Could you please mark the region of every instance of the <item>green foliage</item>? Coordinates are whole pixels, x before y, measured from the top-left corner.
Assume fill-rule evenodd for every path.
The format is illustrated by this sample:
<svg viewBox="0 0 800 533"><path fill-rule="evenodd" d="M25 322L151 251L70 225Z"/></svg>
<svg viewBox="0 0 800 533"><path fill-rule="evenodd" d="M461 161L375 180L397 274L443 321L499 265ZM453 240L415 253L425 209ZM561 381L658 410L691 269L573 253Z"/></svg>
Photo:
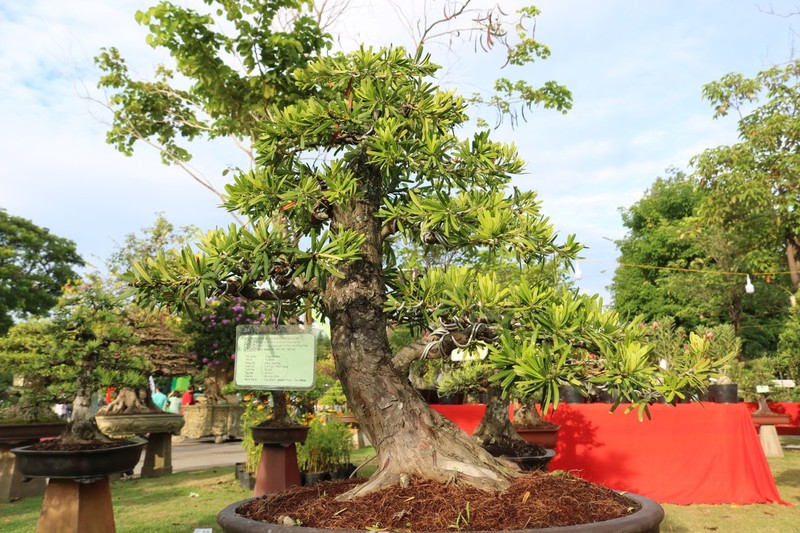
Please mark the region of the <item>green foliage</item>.
<svg viewBox="0 0 800 533"><path fill-rule="evenodd" d="M725 304L714 297L714 291L705 292L702 288L709 280L698 284L698 276L683 269L694 269L706 257L696 238L699 225L695 214L705 195L692 178L677 170L671 170L667 178L657 178L643 197L630 208L622 210L623 225L629 230L625 237L616 243L620 251L619 266L616 271L610 288L614 301L614 308L626 318L642 315L648 322L663 316L673 316L682 325L692 328L701 322L701 316L717 316L719 307Z"/></svg>
<svg viewBox="0 0 800 533"><path fill-rule="evenodd" d="M697 179L673 170L668 178L658 178L640 201L622 212L623 222L629 231L625 238L617 242L621 254L611 287L615 309L627 318L640 314L649 322L667 316L673 317L677 325L687 329L710 328L720 324L732 324L742 340L746 357L757 357L775 350L778 332L785 317L788 278L774 277L764 284L757 278L758 288L752 296L744 293L744 271L748 268L735 233L704 218L701 213L710 193L698 184Z"/></svg>
<svg viewBox="0 0 800 533"><path fill-rule="evenodd" d="M310 424L307 437L304 443L297 443L298 464L302 470L312 473L328 472L338 467L349 464L352 450L352 436L347 426L334 420L323 421L316 417Z"/></svg>
<svg viewBox="0 0 800 533"><path fill-rule="evenodd" d="M38 227L29 220L8 214L5 209L0 208L0 280L4 280L0 285L0 334L5 334L12 325L15 317L23 318L33 315L44 314L56 304L64 284L76 277L75 267L83 266L84 262L78 254L74 242L51 234L46 228Z"/></svg>
<svg viewBox="0 0 800 533"><path fill-rule="evenodd" d="M204 0L209 8L203 12L164 2L136 14L136 21L148 30L147 42L150 46L167 50L174 61L174 66L158 65L153 81L142 81L132 77L124 59L116 48L106 48L94 59L103 73L97 86L109 92L108 105L114 114L111 130L107 133L107 141L124 154L131 155L137 142L153 143L161 149L163 161L168 164L188 161L192 157L185 143L206 135L210 139L229 136L253 142L258 124L266 118L265 104L286 105L305 93L297 90L288 74L329 46L330 38L318 27L305 1L240 0L233 2L222 0ZM294 15L282 29L278 22L287 12Z"/></svg>
<svg viewBox="0 0 800 533"><path fill-rule="evenodd" d="M793 379L800 384L800 358L798 355L800 352L800 308L792 307L784 328L780 335L775 365L778 372L787 379Z"/></svg>
<svg viewBox="0 0 800 533"><path fill-rule="evenodd" d="M113 385L134 387L146 384L151 368L148 359L135 349L139 341L126 319L124 309L120 308L109 291L95 278L66 287L50 318L16 324L6 337L0 338L0 369L13 371L25 379L26 386L21 389L20 404L27 409L25 416L29 418L40 416L44 409L57 402L68 402L78 394L87 398L100 388Z"/></svg>
<svg viewBox="0 0 800 533"><path fill-rule="evenodd" d="M740 74L729 74L704 87L704 96L715 108L714 118L737 112L740 143L706 150L692 160L697 176L708 194L701 215L705 223L723 227L743 264L743 269L753 272L780 272L795 271L800 257L800 247L796 229L800 220L796 207L796 194L798 170L797 150L800 131L798 119L798 92L800 76L800 62L792 61L785 65L768 68L749 79ZM793 290L800 288L800 274L791 274Z"/></svg>

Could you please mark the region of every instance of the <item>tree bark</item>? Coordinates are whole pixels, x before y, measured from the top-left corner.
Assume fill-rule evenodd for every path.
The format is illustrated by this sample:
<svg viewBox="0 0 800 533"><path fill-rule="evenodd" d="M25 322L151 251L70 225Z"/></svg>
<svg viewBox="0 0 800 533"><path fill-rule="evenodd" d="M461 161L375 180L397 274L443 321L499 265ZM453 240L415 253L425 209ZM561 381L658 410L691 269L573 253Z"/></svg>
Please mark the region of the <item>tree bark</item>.
<svg viewBox="0 0 800 533"><path fill-rule="evenodd" d="M492 444L505 447L512 441L525 442L515 429L509 417L509 401L502 398L502 393L500 388L492 386L488 390L488 399L483 418L477 427L473 435L483 445Z"/></svg>
<svg viewBox="0 0 800 533"><path fill-rule="evenodd" d="M342 267L343 277L329 277L322 297L331 323L332 350L338 376L354 413L377 450L378 470L371 480L346 494L345 498L354 497L392 483L405 483L414 476L446 482L461 479L480 488L505 488L517 471L514 466L493 458L477 442L448 420L429 408L405 377L394 370L383 308L385 297L382 261L381 223L374 215L378 210L381 178L377 171L365 167L355 161L356 173L362 177L362 197L342 206L334 206L333 227L353 229L366 237L361 260Z"/></svg>
<svg viewBox="0 0 800 533"><path fill-rule="evenodd" d="M790 273L790 279L794 292L797 292L800 288L800 238L796 235L788 235L786 241L786 252L788 265Z"/></svg>

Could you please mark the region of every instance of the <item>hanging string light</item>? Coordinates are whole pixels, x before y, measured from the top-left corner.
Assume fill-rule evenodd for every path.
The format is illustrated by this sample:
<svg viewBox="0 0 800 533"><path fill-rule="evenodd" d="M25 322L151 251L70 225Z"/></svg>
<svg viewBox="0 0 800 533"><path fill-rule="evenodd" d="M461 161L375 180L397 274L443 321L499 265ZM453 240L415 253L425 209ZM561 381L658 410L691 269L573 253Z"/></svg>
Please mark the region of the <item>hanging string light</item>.
<svg viewBox="0 0 800 533"><path fill-rule="evenodd" d="M751 280L748 274L746 277L745 292L748 294L753 294L755 290L755 288L751 281Z"/></svg>
<svg viewBox="0 0 800 533"><path fill-rule="evenodd" d="M576 280L580 280L583 278L583 274L578 264L576 262L574 272L574 279Z"/></svg>

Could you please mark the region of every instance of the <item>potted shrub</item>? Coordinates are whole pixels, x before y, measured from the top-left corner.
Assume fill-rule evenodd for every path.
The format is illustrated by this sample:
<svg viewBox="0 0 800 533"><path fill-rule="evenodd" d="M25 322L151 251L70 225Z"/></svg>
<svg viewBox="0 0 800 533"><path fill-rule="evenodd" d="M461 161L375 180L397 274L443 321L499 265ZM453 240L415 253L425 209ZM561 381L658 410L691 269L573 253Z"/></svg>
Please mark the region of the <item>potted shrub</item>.
<svg viewBox="0 0 800 533"><path fill-rule="evenodd" d="M311 422L306 440L302 443L297 444L298 463L304 474L305 484L312 484L334 478L339 479L349 476L354 468L350 461L350 454L352 450L351 434L345 425L333 419L322 420L321 418L315 418Z"/></svg>

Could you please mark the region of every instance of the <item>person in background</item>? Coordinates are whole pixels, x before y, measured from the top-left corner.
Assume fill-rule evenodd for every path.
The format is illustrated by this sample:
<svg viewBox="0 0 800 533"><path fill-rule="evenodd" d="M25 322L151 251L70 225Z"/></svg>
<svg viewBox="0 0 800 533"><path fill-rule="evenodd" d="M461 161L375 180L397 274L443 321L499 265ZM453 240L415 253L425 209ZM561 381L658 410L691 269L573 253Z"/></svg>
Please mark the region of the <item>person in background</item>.
<svg viewBox="0 0 800 533"><path fill-rule="evenodd" d="M181 414L181 400L182 402L181 393L177 390L173 390L170 394L168 398L167 411L172 414Z"/></svg>
<svg viewBox="0 0 800 533"><path fill-rule="evenodd" d="M164 411L166 410L165 405L167 402L167 397L162 391L160 387L156 387L155 391L152 395L152 401L160 410Z"/></svg>
<svg viewBox="0 0 800 533"><path fill-rule="evenodd" d="M183 407L188 405L192 405L195 403L194 396L194 386L190 384L187 390L183 395L181 402L181 412L183 411Z"/></svg>

